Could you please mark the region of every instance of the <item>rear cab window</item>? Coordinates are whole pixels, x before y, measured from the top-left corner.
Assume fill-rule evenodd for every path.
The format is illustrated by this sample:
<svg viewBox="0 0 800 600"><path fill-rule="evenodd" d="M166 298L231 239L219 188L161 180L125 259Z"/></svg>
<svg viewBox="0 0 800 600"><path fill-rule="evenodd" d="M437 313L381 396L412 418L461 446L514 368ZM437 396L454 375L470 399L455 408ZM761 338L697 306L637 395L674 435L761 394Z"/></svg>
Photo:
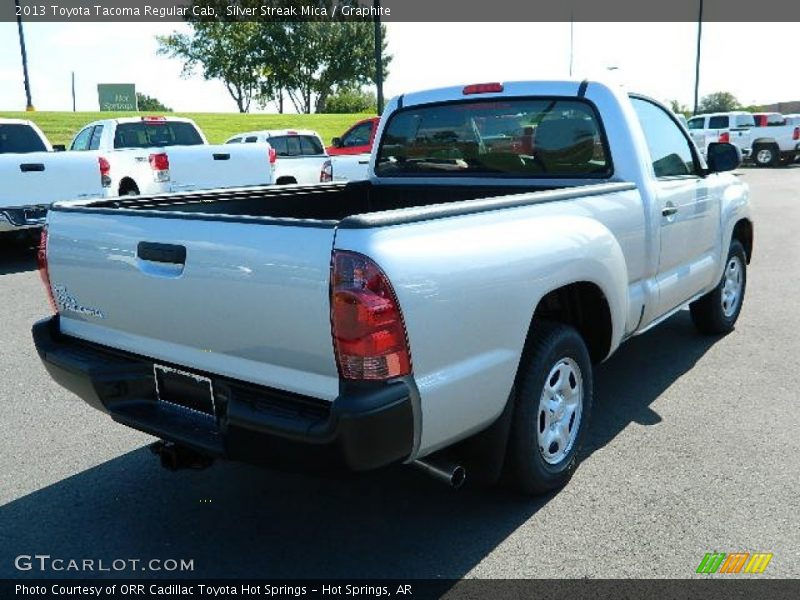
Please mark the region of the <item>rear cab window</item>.
<svg viewBox="0 0 800 600"><path fill-rule="evenodd" d="M114 138L114 148L139 148L162 147L181 145L202 145L203 141L197 129L190 123L178 121L144 120L140 122L126 123L118 123Z"/></svg>
<svg viewBox="0 0 800 600"><path fill-rule="evenodd" d="M28 125L24 124L0 124L0 154L9 153L25 153L46 151L47 149L44 143L34 129Z"/></svg>
<svg viewBox="0 0 800 600"><path fill-rule="evenodd" d="M288 135L284 136L276 136L270 137L268 141L275 151L278 157L316 156L324 154L324 149L320 141L313 136L303 135Z"/></svg>
<svg viewBox="0 0 800 600"><path fill-rule="evenodd" d="M395 112L386 124L377 155L375 173L383 177L420 176L485 176L515 178L557 177L576 178L606 178L613 172L607 142L596 110L587 101L576 99L534 97L466 101L435 105L414 106Z"/></svg>

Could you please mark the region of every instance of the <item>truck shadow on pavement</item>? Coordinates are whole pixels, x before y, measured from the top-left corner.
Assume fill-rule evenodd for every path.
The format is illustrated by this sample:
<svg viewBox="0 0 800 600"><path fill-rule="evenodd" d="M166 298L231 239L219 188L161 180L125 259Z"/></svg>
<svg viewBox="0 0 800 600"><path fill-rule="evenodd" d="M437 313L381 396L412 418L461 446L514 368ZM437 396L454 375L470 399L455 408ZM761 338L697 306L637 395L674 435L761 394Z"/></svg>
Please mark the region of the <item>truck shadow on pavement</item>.
<svg viewBox="0 0 800 600"><path fill-rule="evenodd" d="M399 466L372 475L340 479L324 479L274 472L240 464L220 463L205 471L170 473L162 470L146 448L137 449L0 507L0 577L78 577L85 576L314 578L458 578L466 574L553 498L528 499L502 490L478 489L455 492L409 468ZM632 422L652 424L661 420L649 407L665 389L693 366L716 340L696 335L685 311L653 331L630 341L597 372L595 413L589 436L587 455L600 449ZM104 560L108 565L115 559L193 559L194 573L134 573L17 572L13 565L15 555L38 553L64 558ZM627 477L623 472L608 476Z"/></svg>
<svg viewBox="0 0 800 600"><path fill-rule="evenodd" d="M0 276L10 274L36 270L38 266L37 263L35 241L27 241L5 239L0 235Z"/></svg>

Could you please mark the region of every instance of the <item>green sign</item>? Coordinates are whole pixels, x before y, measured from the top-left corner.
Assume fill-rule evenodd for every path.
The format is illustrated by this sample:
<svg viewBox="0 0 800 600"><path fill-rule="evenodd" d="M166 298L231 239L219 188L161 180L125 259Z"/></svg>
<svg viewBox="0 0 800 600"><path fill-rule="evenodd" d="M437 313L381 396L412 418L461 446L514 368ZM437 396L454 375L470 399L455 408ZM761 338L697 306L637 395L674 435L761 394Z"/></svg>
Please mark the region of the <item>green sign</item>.
<svg viewBox="0 0 800 600"><path fill-rule="evenodd" d="M135 84L98 84L98 94L100 111L138 111L136 93L135 88Z"/></svg>

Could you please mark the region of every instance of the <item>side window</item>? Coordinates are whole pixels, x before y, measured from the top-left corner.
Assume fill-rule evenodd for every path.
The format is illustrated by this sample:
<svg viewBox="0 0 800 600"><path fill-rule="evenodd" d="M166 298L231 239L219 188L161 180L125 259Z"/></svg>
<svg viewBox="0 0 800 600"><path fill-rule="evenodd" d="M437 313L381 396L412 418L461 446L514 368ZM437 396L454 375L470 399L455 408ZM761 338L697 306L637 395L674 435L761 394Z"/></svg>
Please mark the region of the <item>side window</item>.
<svg viewBox="0 0 800 600"><path fill-rule="evenodd" d="M94 128L92 127L87 127L78 134L74 140L70 149L74 151L83 151L88 150L92 132Z"/></svg>
<svg viewBox="0 0 800 600"><path fill-rule="evenodd" d="M356 126L345 134L342 139L342 146L345 147L361 146L369 144L372 128L372 122L367 122Z"/></svg>
<svg viewBox="0 0 800 600"><path fill-rule="evenodd" d="M258 140L257 136L249 136L244 139L245 144L246 143L254 143L258 141Z"/></svg>
<svg viewBox="0 0 800 600"><path fill-rule="evenodd" d="M94 129L90 139L89 146L88 150L95 150L99 149L101 137L103 130L103 126L98 124Z"/></svg>
<svg viewBox="0 0 800 600"><path fill-rule="evenodd" d="M705 117L699 117L697 118L693 118L688 121L688 130L696 130L703 129L704 125Z"/></svg>
<svg viewBox="0 0 800 600"><path fill-rule="evenodd" d="M237 137L227 141L226 144L236 144L241 143L242 140L241 137Z"/></svg>
<svg viewBox="0 0 800 600"><path fill-rule="evenodd" d="M716 116L709 118L709 129L725 129L729 127L729 116Z"/></svg>
<svg viewBox="0 0 800 600"><path fill-rule="evenodd" d="M690 143L677 123L673 121L666 111L651 102L638 98L632 98L632 102L644 132L656 177L666 177L696 175L697 171Z"/></svg>

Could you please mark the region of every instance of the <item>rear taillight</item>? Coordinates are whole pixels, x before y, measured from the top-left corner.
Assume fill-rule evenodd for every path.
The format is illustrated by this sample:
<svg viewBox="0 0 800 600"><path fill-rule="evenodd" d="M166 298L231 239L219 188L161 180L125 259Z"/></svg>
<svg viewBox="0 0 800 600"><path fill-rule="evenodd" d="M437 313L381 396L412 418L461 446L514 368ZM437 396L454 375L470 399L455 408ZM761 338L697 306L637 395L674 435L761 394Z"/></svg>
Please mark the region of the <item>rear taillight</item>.
<svg viewBox="0 0 800 600"><path fill-rule="evenodd" d="M109 161L103 157L98 157L100 175L101 177L101 183L102 187L111 187L111 182L110 171L111 169Z"/></svg>
<svg viewBox="0 0 800 600"><path fill-rule="evenodd" d="M800 140L800 127L795 127L793 131L793 138L792 136L793 141L797 141Z"/></svg>
<svg viewBox="0 0 800 600"><path fill-rule="evenodd" d="M37 258L40 277L45 288L46 293L53 313L57 315L58 311L53 293L49 275L47 255L48 230L46 225L41 230L40 242L37 253Z"/></svg>
<svg viewBox="0 0 800 600"><path fill-rule="evenodd" d="M333 173L332 164L331 160L326 160L323 164L321 169L320 176L320 182L324 183L333 181Z"/></svg>
<svg viewBox="0 0 800 600"><path fill-rule="evenodd" d="M720 134L719 139L719 143L730 143L730 136L729 132L724 132Z"/></svg>
<svg viewBox="0 0 800 600"><path fill-rule="evenodd" d="M408 375L411 371L411 360L403 318L394 290L383 271L370 259L360 254L344 251L334 251L331 281L331 314L333 341L339 373L342 378L352 380L383 380Z"/></svg>
<svg viewBox="0 0 800 600"><path fill-rule="evenodd" d="M271 146L269 147L268 156L270 165L274 165L276 163L277 159L277 153L275 149Z"/></svg>
<svg viewBox="0 0 800 600"><path fill-rule="evenodd" d="M166 182L170 180L170 167L169 158L167 153L162 153L149 154L149 161L155 181L161 183Z"/></svg>

